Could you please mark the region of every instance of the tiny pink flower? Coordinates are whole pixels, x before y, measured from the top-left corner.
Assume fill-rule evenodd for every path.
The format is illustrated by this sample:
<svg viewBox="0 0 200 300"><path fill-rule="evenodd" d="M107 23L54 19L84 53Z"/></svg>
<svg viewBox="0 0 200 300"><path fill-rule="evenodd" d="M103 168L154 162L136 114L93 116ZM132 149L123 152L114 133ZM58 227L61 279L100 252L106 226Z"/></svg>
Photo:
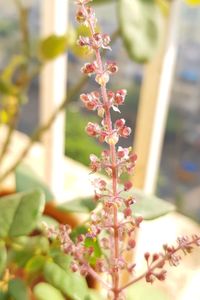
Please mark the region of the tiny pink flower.
<svg viewBox="0 0 200 300"><path fill-rule="evenodd" d="M116 63L114 62L108 61L106 65L106 68L109 73L112 74L116 73L118 71L118 67Z"/></svg>
<svg viewBox="0 0 200 300"><path fill-rule="evenodd" d="M81 68L81 72L85 74L90 76L91 75L95 73L97 69L96 70L96 66L95 63L87 63Z"/></svg>
<svg viewBox="0 0 200 300"><path fill-rule="evenodd" d="M132 183L129 181L128 181L124 183L124 191L127 191L131 189L132 187Z"/></svg>
<svg viewBox="0 0 200 300"><path fill-rule="evenodd" d="M116 120L115 124L115 128L119 129L124 127L125 123L125 119L120 119Z"/></svg>
<svg viewBox="0 0 200 300"><path fill-rule="evenodd" d="M115 95L114 102L116 105L122 105L124 103L126 95L127 95L127 91L124 89L120 89L122 90L118 90Z"/></svg>
<svg viewBox="0 0 200 300"><path fill-rule="evenodd" d="M94 137L98 135L99 135L99 134L101 130L99 125L95 123L89 122L86 127L86 133L90 136L94 136Z"/></svg>

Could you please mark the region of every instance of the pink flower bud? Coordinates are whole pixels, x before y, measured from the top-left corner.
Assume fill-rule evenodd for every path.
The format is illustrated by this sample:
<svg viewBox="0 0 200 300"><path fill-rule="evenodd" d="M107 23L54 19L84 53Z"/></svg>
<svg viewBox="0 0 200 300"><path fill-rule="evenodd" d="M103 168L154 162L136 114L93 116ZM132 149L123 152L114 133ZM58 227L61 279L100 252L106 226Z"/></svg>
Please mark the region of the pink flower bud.
<svg viewBox="0 0 200 300"><path fill-rule="evenodd" d="M135 221L137 227L139 227L141 222L143 221L143 218L144 217L140 216L136 218Z"/></svg>
<svg viewBox="0 0 200 300"><path fill-rule="evenodd" d="M147 251L144 255L146 261L148 262L150 255L149 251L148 253Z"/></svg>
<svg viewBox="0 0 200 300"><path fill-rule="evenodd" d="M98 124L89 122L87 125L85 131L86 129L86 133L90 136L97 136L100 132L100 128Z"/></svg>
<svg viewBox="0 0 200 300"><path fill-rule="evenodd" d="M120 159L125 158L123 159L128 159L129 157L129 149L127 148L123 148L120 146L119 145L117 152L117 157Z"/></svg>
<svg viewBox="0 0 200 300"><path fill-rule="evenodd" d="M124 183L124 191L127 191L131 189L132 187L132 183L129 181L128 181Z"/></svg>
<svg viewBox="0 0 200 300"><path fill-rule="evenodd" d="M133 153L132 153L129 158L130 160L130 162L136 162L137 158L137 154Z"/></svg>
<svg viewBox="0 0 200 300"><path fill-rule="evenodd" d="M132 215L132 211L130 207L126 207L123 212L124 214L124 216L125 218Z"/></svg>
<svg viewBox="0 0 200 300"><path fill-rule="evenodd" d="M113 91L108 91L107 94L109 100L113 100L115 95Z"/></svg>
<svg viewBox="0 0 200 300"><path fill-rule="evenodd" d="M136 244L136 243L134 239L130 239L128 242L128 250L135 248Z"/></svg>
<svg viewBox="0 0 200 300"><path fill-rule="evenodd" d="M79 268L77 264L74 262L71 263L71 268L72 272L77 272Z"/></svg>
<svg viewBox="0 0 200 300"><path fill-rule="evenodd" d="M116 119L115 126L117 129L122 128L124 127L125 123L125 119L118 119L117 121Z"/></svg>
<svg viewBox="0 0 200 300"><path fill-rule="evenodd" d="M90 46L90 38L88 37L79 36L78 41L77 39L77 44L82 47L83 46Z"/></svg>
<svg viewBox="0 0 200 300"><path fill-rule="evenodd" d="M166 272L167 274L166 270L164 270L160 273L155 275L158 280L163 281L166 279Z"/></svg>
<svg viewBox="0 0 200 300"><path fill-rule="evenodd" d="M125 205L128 207L137 202L135 200L133 197L133 196L129 196L125 201Z"/></svg>
<svg viewBox="0 0 200 300"><path fill-rule="evenodd" d="M87 19L87 17L83 9L81 8L77 10L76 14L76 18L77 22L82 23L84 23Z"/></svg>
<svg viewBox="0 0 200 300"><path fill-rule="evenodd" d="M153 283L155 279L152 273L150 272L148 272L145 277L146 281L146 282L151 283Z"/></svg>
<svg viewBox="0 0 200 300"><path fill-rule="evenodd" d="M107 67L107 71L111 74L113 74L117 72L118 71L118 67L116 63L114 62L107 62L107 66L105 67Z"/></svg>
<svg viewBox="0 0 200 300"><path fill-rule="evenodd" d="M100 170L101 168L101 163L99 159L96 155L92 154L90 156L90 167L92 170L92 172L96 172Z"/></svg>
<svg viewBox="0 0 200 300"><path fill-rule="evenodd" d="M154 262L159 259L159 254L155 253L154 253L152 258L152 262Z"/></svg>
<svg viewBox="0 0 200 300"><path fill-rule="evenodd" d="M118 90L115 95L114 102L116 105L120 105L123 104L127 93L128 92L124 89L120 89L122 90Z"/></svg>
<svg viewBox="0 0 200 300"><path fill-rule="evenodd" d="M88 94L81 94L80 96L80 100L84 103L89 101L89 99Z"/></svg>
<svg viewBox="0 0 200 300"><path fill-rule="evenodd" d="M109 44L111 40L109 35L107 34L103 34L102 37L103 39L103 43L104 47L108 45Z"/></svg>
<svg viewBox="0 0 200 300"><path fill-rule="evenodd" d="M131 133L131 128L126 126L124 126L119 132L120 136L125 138L128 137Z"/></svg>
<svg viewBox="0 0 200 300"><path fill-rule="evenodd" d="M81 68L81 72L90 76L91 75L96 72L96 65L93 63L88 63L84 64L85 65Z"/></svg>
<svg viewBox="0 0 200 300"><path fill-rule="evenodd" d="M104 142L107 136L107 133L105 131L101 131L99 137L99 142L102 143Z"/></svg>

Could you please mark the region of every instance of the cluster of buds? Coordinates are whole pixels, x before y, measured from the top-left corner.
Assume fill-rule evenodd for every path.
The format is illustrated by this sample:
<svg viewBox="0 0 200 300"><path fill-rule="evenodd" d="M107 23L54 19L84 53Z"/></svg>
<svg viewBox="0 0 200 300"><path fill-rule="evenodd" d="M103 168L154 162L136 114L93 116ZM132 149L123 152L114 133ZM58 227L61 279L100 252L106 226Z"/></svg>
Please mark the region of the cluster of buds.
<svg viewBox="0 0 200 300"><path fill-rule="evenodd" d="M108 46L110 42L110 36L107 34L105 34L95 33L91 39L91 37L79 36L79 38L77 42L79 46L86 46L92 48L93 50L101 48L109 50L111 50L112 49Z"/></svg>
<svg viewBox="0 0 200 300"><path fill-rule="evenodd" d="M166 276L166 272L163 268L167 260L173 267L178 264L181 258L177 253L180 249L184 254L192 252L192 248L195 244L199 246L200 242L200 237L194 235L191 240L187 237L177 239L177 247L163 246L164 253L154 254L145 253L144 257L147 263L147 270L144 274L137 277L134 272L134 277L131 281L122 287L120 277L121 271L125 271L131 274L135 271L135 263L129 263L125 260L127 251L131 251L136 247L135 234L135 230L140 227L143 218L139 216L135 217L133 214L135 200L129 191L132 187L132 183L128 181L120 185L121 173L132 173L138 156L133 152L131 147L125 148L116 145L120 138L127 138L131 132L131 128L126 126L124 118L117 119L113 125L111 117L111 109L119 113L119 106L124 104L125 98L127 93L125 89L120 89L114 92L107 90L106 85L110 78L110 75L115 74L118 70L116 63L109 61L103 63L101 57L101 49L109 49L110 37L106 34L102 34L95 31L96 25L96 19L94 11L88 4L91 0L77 0L78 7L76 18L79 23L84 24L90 29L90 36L86 37L79 37L78 44L83 47L87 46L93 51L95 58L94 62L87 63L82 67L81 71L88 76L95 75L95 80L99 86L97 91L81 94L80 98L85 107L91 111L97 111L98 116L101 117L100 124L89 122L86 127L86 132L89 136L97 138L101 142L107 143L107 149L102 152L100 158L93 154L90 155L90 165L92 172L103 171L110 177L111 182L107 183L103 178L95 178L92 183L95 191L95 199L98 204L96 209L91 214L89 222L86 224L88 229L86 234L81 234L74 240L71 239L70 227L61 225L57 231L50 229L48 235L58 239L64 252L70 254L73 258L71 267L74 272L78 271L85 276L89 274L101 281L108 291L109 297L116 300L124 299L124 290L129 286L142 278L146 278L146 281L152 283L155 279L164 280ZM103 250L101 257L97 257L95 263L90 264L90 259L94 252L94 249L91 243L87 243L88 239L94 243L97 241ZM104 281L97 273L108 273L105 277L109 281Z"/></svg>

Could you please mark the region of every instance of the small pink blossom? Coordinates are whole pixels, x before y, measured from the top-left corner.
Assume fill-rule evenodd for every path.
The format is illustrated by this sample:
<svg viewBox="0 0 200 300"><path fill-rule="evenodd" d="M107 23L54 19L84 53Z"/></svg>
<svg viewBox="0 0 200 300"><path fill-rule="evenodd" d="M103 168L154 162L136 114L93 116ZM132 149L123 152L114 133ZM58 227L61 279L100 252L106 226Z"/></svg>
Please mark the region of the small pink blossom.
<svg viewBox="0 0 200 300"><path fill-rule="evenodd" d="M89 136L93 136L94 137L100 134L101 130L99 125L95 123L89 122L86 127L86 132Z"/></svg>

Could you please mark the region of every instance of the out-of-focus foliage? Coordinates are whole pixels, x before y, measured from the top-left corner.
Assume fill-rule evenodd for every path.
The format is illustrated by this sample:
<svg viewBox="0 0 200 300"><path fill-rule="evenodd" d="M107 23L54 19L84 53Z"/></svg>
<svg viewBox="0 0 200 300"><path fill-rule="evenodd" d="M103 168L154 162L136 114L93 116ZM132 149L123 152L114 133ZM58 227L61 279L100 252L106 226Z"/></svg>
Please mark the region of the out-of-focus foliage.
<svg viewBox="0 0 200 300"><path fill-rule="evenodd" d="M55 198L50 190L38 177L32 169L28 166L24 164L20 164L16 169L15 171L16 187L16 192L23 192L29 189L31 189L40 188L43 192L45 195L46 201L51 201Z"/></svg>
<svg viewBox="0 0 200 300"><path fill-rule="evenodd" d="M200 0L183 0L189 5L196 6L200 5Z"/></svg>
<svg viewBox="0 0 200 300"><path fill-rule="evenodd" d="M35 190L30 192L20 193L13 195L1 197L0 202L0 209L3 213L0 216L0 238L6 238L7 236L14 237L29 234L33 229L36 225L39 217L44 208L44 196L39 190Z"/></svg>
<svg viewBox="0 0 200 300"><path fill-rule="evenodd" d="M40 42L40 51L41 57L45 60L50 60L54 59L61 54L67 49L67 38L68 37L64 36L51 35L44 39Z"/></svg>
<svg viewBox="0 0 200 300"><path fill-rule="evenodd" d="M168 202L162 200L162 199L155 197L157 196L145 194L142 190L132 189L128 192L124 192L126 196L131 195L129 196L133 195L136 197L137 201L135 205L133 206L133 210L132 212L134 216L139 217L137 216L141 216L146 220L150 220L155 219L166 214L175 210L175 206ZM61 211L72 212L85 213L89 212L95 208L95 206L94 202L92 198L85 198L81 199L76 199L66 203L59 205L59 209L63 210Z"/></svg>
<svg viewBox="0 0 200 300"><path fill-rule="evenodd" d="M162 34L163 18L161 11L158 6L154 0L137 0L133 1L129 0L119 0L118 10L120 30L124 44L129 55L133 60L140 63L144 63L151 59L155 52L158 46Z"/></svg>
<svg viewBox="0 0 200 300"><path fill-rule="evenodd" d="M86 165L88 165L89 161L89 155L92 153L96 154L94 155L99 155L102 149L101 145L96 143L93 139L86 135L84 129L86 125L90 120L91 122L91 117L89 119L87 115L81 115L81 118L80 115L80 111L74 110L70 107L67 111L66 134L66 145L65 143L66 149L66 155ZM95 123L96 118L94 117L92 119Z"/></svg>

